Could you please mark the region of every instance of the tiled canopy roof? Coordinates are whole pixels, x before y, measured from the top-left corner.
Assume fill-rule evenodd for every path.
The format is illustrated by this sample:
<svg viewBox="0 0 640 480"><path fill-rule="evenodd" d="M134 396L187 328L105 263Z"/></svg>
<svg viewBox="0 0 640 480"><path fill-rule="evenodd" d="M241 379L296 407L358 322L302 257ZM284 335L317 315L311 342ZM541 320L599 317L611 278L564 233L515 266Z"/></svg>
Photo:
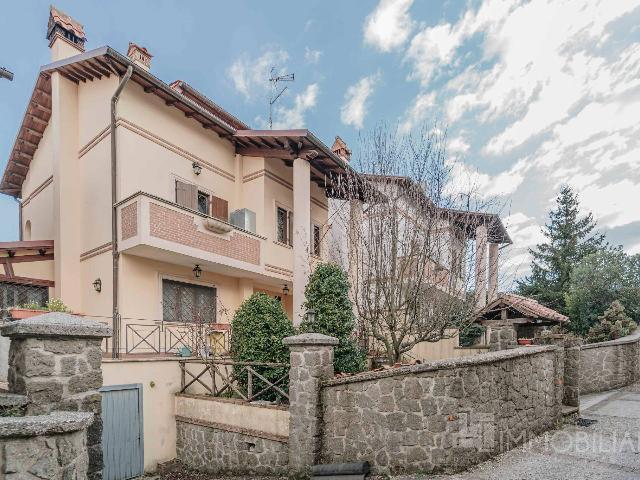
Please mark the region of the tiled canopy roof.
<svg viewBox="0 0 640 480"><path fill-rule="evenodd" d="M524 317L545 320L550 320L560 322L565 322L570 321L568 317L558 312L539 303L533 299L512 293L500 293L497 298L486 306L478 315L480 317L485 314L505 308L511 308L521 313Z"/></svg>

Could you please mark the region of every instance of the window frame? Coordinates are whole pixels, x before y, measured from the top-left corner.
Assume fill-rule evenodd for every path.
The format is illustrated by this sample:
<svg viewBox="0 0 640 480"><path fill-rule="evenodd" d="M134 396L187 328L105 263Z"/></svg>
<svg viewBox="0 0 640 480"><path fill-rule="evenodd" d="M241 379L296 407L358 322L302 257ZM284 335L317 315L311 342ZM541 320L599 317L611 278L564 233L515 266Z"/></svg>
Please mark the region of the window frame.
<svg viewBox="0 0 640 480"><path fill-rule="evenodd" d="M219 294L218 284L209 282L193 280L194 279L173 275L160 273L158 276L159 308L158 323L172 324L177 325L187 323L194 323L192 322L185 322L170 320L165 320L164 315L164 293L163 286L165 280L180 283L196 286L210 288L214 290L215 294L215 304L214 317L213 321L209 321L208 323L216 323L218 320L218 313L217 309Z"/></svg>
<svg viewBox="0 0 640 480"><path fill-rule="evenodd" d="M291 231L293 223L293 210L281 204L276 203L275 208L275 242L281 245L292 247L293 245L293 236ZM285 211L285 217L284 234L285 238L284 241L280 239L280 232L279 223L280 219L279 210Z"/></svg>
<svg viewBox="0 0 640 480"><path fill-rule="evenodd" d="M212 195L207 191L203 189L198 186L197 193L197 198L196 205L197 203L198 212L206 215L211 217L212 199ZM200 196L206 197L207 204L206 208L206 212L202 212L200 209Z"/></svg>
<svg viewBox="0 0 640 480"><path fill-rule="evenodd" d="M321 257L322 251L322 227L320 224L313 222L311 226L311 239L310 237L311 245L310 252L313 256L317 257ZM316 240L316 230L318 234L318 238Z"/></svg>

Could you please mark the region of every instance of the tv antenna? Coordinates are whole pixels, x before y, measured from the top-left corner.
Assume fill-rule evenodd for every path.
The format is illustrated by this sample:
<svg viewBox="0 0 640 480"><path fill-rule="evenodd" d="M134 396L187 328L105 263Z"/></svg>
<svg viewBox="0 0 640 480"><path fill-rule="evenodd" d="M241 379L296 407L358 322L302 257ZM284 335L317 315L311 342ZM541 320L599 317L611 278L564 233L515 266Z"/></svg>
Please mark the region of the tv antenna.
<svg viewBox="0 0 640 480"><path fill-rule="evenodd" d="M14 76L12 72L7 69L3 67L0 67L0 78L4 78L10 81L13 81Z"/></svg>
<svg viewBox="0 0 640 480"><path fill-rule="evenodd" d="M271 84L271 91L269 105L269 128L272 129L273 127L273 121L272 116L274 103L280 98L283 93L287 90L288 86L284 86L278 93L278 82L290 82L294 81L295 77L295 73L281 75L277 75L276 68L272 67L271 69L269 81Z"/></svg>

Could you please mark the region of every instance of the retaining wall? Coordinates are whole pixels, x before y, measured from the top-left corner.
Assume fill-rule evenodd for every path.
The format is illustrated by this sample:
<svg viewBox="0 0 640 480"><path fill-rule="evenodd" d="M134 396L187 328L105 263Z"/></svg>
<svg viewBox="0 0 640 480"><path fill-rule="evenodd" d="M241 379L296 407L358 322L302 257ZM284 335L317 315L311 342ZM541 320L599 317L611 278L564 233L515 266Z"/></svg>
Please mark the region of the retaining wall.
<svg viewBox="0 0 640 480"><path fill-rule="evenodd" d="M633 334L616 340L599 343L582 345L580 349L579 366L579 376L580 394L595 393L622 387L638 381L640 377L640 363L639 359L640 351L640 330Z"/></svg>
<svg viewBox="0 0 640 480"><path fill-rule="evenodd" d="M359 460L369 460L375 473L404 473L461 470L511 448L558 424L561 419L561 398L557 393L556 379L561 373L556 347L546 346L502 351L458 359L364 374L324 382L321 394L323 409L322 462L337 463Z"/></svg>
<svg viewBox="0 0 640 480"><path fill-rule="evenodd" d="M289 462L288 450L289 412L287 407L249 403L240 400L217 398L208 396L176 394L175 405L177 458L190 467L214 473L228 473L248 475L265 475L286 473Z"/></svg>

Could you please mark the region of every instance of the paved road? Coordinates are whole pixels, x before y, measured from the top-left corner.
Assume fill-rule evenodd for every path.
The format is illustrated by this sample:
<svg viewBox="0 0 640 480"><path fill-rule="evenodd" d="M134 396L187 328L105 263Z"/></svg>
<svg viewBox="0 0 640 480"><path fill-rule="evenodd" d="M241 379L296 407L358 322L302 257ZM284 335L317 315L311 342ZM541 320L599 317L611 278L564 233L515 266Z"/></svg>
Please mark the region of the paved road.
<svg viewBox="0 0 640 480"><path fill-rule="evenodd" d="M420 480L424 479L455 480L621 480L640 479L640 383L619 390L585 396L581 400L581 417L597 421L589 426L567 425L563 428L541 436L520 447L501 455L462 474L441 476L397 476L393 480Z"/></svg>

